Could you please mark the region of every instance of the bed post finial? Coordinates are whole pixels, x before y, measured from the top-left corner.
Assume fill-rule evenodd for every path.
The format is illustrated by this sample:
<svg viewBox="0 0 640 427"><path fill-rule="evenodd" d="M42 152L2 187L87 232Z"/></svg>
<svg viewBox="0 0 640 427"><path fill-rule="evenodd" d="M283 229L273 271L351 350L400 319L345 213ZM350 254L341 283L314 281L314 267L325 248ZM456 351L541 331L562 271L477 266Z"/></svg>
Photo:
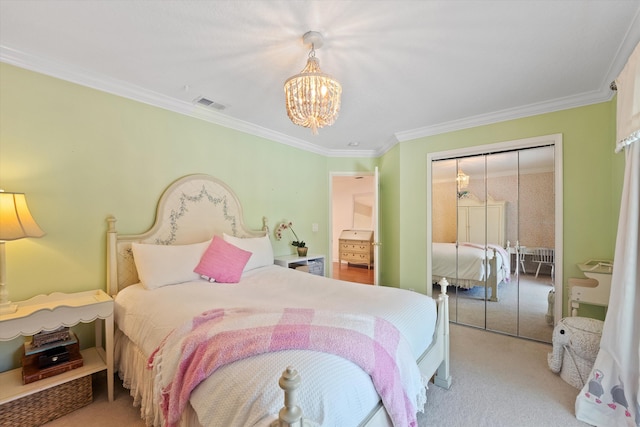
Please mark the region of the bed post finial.
<svg viewBox="0 0 640 427"><path fill-rule="evenodd" d="M437 283L440 285L441 289L441 294L447 295L447 286L449 285L448 282L445 277L442 277L440 281Z"/></svg>
<svg viewBox="0 0 640 427"><path fill-rule="evenodd" d="M299 374L293 367L288 366L282 374L279 380L279 386L284 390L284 406L279 412L279 419L271 423L270 427L314 427L319 425L308 420L303 420L303 414L301 408L297 406L296 391L301 382Z"/></svg>
<svg viewBox="0 0 640 427"><path fill-rule="evenodd" d="M263 225L262 230L265 231L266 235L270 234L269 233L268 218L264 216L263 215L262 221L263 219Z"/></svg>
<svg viewBox="0 0 640 427"><path fill-rule="evenodd" d="M108 226L108 232L116 232L115 225L115 224L117 220L116 219L113 215L109 215L106 220L107 220Z"/></svg>

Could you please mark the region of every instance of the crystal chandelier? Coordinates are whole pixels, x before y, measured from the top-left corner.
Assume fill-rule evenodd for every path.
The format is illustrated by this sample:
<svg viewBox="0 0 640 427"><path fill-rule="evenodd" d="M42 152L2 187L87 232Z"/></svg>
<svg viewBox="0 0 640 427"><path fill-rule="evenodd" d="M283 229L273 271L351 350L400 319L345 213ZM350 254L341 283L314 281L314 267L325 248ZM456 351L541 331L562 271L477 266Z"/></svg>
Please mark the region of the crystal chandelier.
<svg viewBox="0 0 640 427"><path fill-rule="evenodd" d="M458 192L459 192L468 187L469 181L469 176L464 173L460 168L458 172L456 180L457 182Z"/></svg>
<svg viewBox="0 0 640 427"><path fill-rule="evenodd" d="M458 199L463 199L469 197L470 192L466 190L469 184L469 176L464 173L460 168L456 177L457 187L457 195Z"/></svg>
<svg viewBox="0 0 640 427"><path fill-rule="evenodd" d="M332 125L337 118L340 108L342 87L339 82L329 75L321 71L318 60L315 56L315 49L322 47L323 39L321 33L311 31L304 34L303 41L306 45L311 45L311 50L305 68L299 73L286 80L284 86L287 114L293 123L301 126L311 128L313 135L318 134L318 128Z"/></svg>

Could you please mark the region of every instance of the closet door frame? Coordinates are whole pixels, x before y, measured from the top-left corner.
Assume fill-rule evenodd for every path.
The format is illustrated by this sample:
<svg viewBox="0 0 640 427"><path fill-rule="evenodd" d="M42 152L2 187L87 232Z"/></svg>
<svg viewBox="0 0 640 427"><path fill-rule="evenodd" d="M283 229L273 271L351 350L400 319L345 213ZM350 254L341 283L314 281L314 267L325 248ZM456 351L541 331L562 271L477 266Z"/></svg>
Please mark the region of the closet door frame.
<svg viewBox="0 0 640 427"><path fill-rule="evenodd" d="M555 203L555 228L554 232L555 242L555 284L554 322L558 322L563 316L563 289L564 285L563 266L563 180L562 133L508 141L431 153L427 153L427 210L427 233L426 272L427 294L432 296L432 249L433 237L432 198L433 194L432 183L432 162L444 159L494 153L504 151L553 145L554 149L554 181Z"/></svg>

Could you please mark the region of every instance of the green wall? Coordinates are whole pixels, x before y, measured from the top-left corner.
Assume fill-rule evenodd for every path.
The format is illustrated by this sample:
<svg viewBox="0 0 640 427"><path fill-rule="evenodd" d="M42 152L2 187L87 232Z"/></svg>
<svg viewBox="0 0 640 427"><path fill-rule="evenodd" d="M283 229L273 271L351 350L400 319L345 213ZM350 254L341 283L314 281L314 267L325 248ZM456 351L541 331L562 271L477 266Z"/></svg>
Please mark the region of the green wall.
<svg viewBox="0 0 640 427"><path fill-rule="evenodd" d="M397 287L403 287L409 289L415 289L412 285L401 286L401 244L400 232L401 208L400 197L402 192L401 187L400 160L400 146L396 145L381 157L380 166L380 240L383 244L380 248L380 255L382 267L379 282ZM406 208L411 210L411 204Z"/></svg>
<svg viewBox="0 0 640 427"><path fill-rule="evenodd" d="M51 292L70 292L105 288L105 218L115 214L119 233L140 233L152 225L159 195L175 179L191 173L207 173L222 179L237 192L249 227L260 228L265 215L272 227L283 218L294 222L298 235L307 242L314 252L327 253L329 246L329 172L371 171L376 165L380 167L381 283L423 292L426 288L426 156L430 152L556 133L564 134L564 165L565 277L580 275L574 264L589 257L612 257L624 160L613 152L615 105L610 102L398 143L379 159L326 157L196 119L5 64L0 65L0 189L25 192L34 217L47 234L41 239L25 239L7 243L7 276L11 299L16 301ZM0 344L0 372L18 365L20 340ZM90 328L79 328L82 347L92 344L93 337ZM273 242L276 255L293 252L285 241ZM318 233L311 232L312 222L320 224Z"/></svg>
<svg viewBox="0 0 640 427"><path fill-rule="evenodd" d="M417 139L399 144L397 149L400 154L392 153L392 157L399 157L400 210L390 210L393 214L392 222L399 224L399 232L396 238L399 249L398 258L399 265L397 282L404 288L413 288L424 292L426 288L426 190L426 165L428 153L559 133L563 134L564 224L564 257L563 264L565 289L568 277L583 277L576 264L591 258L613 258L624 164L623 155L614 155L615 125L615 102L611 101L593 105L519 119Z"/></svg>
<svg viewBox="0 0 640 427"><path fill-rule="evenodd" d="M118 220L116 226L120 233L141 233L152 225L159 196L170 183L186 174L207 173L221 179L233 188L241 201L248 227L261 229L263 216L268 217L271 228L284 218L293 221L297 233L317 253L327 253L329 246L328 171L371 171L377 159L344 158L333 159L179 114L5 64L0 65L0 189L26 193L32 214L46 234L43 238L13 241L6 244L8 290L13 301L23 300L39 294L105 289L105 247L106 217L113 214ZM18 365L20 339L0 344L0 372ZM78 331L83 348L93 344L92 327L79 327ZM276 255L293 253L293 248L283 241L273 241ZM312 232L312 223L319 224L319 232Z"/></svg>

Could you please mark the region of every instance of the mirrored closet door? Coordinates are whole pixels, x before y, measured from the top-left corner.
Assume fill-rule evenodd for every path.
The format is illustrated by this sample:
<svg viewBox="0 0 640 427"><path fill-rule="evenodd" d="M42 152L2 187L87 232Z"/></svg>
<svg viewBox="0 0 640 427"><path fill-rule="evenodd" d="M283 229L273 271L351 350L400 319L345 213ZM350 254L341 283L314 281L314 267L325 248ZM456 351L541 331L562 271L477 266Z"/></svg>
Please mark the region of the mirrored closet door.
<svg viewBox="0 0 640 427"><path fill-rule="evenodd" d="M553 324L549 294L554 287L554 266L552 257L541 262L540 253L554 253L554 146L545 146L433 161L432 166L432 277L434 283L444 276L453 286L449 290L451 320L457 323L550 343Z"/></svg>

